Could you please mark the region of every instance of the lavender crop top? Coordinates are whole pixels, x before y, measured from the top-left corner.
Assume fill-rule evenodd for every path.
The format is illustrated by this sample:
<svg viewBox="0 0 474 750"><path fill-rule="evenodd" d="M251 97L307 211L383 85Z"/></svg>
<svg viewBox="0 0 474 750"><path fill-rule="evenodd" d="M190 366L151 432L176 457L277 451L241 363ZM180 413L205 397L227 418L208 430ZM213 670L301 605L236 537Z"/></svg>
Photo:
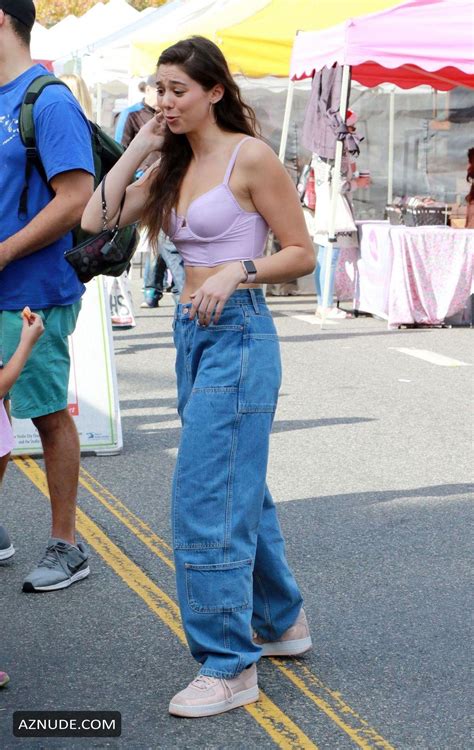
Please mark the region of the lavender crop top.
<svg viewBox="0 0 474 750"><path fill-rule="evenodd" d="M241 144L250 139L249 135L239 142L233 152L225 173L223 182L199 196L189 204L186 218L179 215L172 209L169 237L176 246L183 260L184 265L212 267L226 262L240 260L250 260L262 257L269 228L263 217L257 212L246 211L239 205L228 184Z"/></svg>

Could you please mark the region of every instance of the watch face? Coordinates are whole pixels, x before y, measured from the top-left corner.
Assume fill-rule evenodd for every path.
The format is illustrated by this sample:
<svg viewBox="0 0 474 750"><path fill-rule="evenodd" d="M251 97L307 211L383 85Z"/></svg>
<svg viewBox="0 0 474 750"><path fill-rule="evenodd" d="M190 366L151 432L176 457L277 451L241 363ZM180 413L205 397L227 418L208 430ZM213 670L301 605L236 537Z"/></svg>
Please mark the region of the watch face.
<svg viewBox="0 0 474 750"><path fill-rule="evenodd" d="M245 260L247 261L243 261L244 266L248 274L256 274L257 270L253 261Z"/></svg>

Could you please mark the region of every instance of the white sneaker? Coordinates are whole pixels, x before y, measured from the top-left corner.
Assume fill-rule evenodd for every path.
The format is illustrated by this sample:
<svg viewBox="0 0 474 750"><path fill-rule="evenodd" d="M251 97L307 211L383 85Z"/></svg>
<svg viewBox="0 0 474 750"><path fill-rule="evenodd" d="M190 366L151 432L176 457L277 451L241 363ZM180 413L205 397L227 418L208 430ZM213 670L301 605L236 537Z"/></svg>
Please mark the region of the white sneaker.
<svg viewBox="0 0 474 750"><path fill-rule="evenodd" d="M217 678L205 675L198 675L185 689L174 696L169 705L169 713L176 716L194 718L216 715L253 702L258 700L259 695L256 666L254 664L234 678L229 679Z"/></svg>
<svg viewBox="0 0 474 750"><path fill-rule="evenodd" d="M348 317L347 313L343 310L335 306L327 308L326 309L325 319L333 319L337 320L340 319L344 319ZM322 320L323 316L324 308L318 306L315 312L316 317L321 318Z"/></svg>

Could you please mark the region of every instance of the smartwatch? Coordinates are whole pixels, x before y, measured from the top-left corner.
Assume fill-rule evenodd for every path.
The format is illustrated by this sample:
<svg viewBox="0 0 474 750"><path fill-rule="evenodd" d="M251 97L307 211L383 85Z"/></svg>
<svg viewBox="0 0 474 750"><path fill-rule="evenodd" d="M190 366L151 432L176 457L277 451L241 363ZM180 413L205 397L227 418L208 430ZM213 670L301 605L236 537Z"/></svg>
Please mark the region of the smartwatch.
<svg viewBox="0 0 474 750"><path fill-rule="evenodd" d="M242 260L241 263L243 269L246 275L245 283L254 283L256 278L257 272L256 266L253 261L249 260Z"/></svg>

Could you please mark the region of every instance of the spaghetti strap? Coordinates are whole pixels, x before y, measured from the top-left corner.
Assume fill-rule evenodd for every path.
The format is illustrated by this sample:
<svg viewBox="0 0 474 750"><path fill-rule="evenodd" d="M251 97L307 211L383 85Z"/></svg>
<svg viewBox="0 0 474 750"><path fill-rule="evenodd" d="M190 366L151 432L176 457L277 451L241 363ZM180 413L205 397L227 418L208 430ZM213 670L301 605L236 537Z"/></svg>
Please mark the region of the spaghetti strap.
<svg viewBox="0 0 474 750"><path fill-rule="evenodd" d="M240 140L236 146L232 154L227 167L223 182L222 184L227 185L229 180L240 148L243 143L248 140L252 138L252 136L247 136Z"/></svg>

